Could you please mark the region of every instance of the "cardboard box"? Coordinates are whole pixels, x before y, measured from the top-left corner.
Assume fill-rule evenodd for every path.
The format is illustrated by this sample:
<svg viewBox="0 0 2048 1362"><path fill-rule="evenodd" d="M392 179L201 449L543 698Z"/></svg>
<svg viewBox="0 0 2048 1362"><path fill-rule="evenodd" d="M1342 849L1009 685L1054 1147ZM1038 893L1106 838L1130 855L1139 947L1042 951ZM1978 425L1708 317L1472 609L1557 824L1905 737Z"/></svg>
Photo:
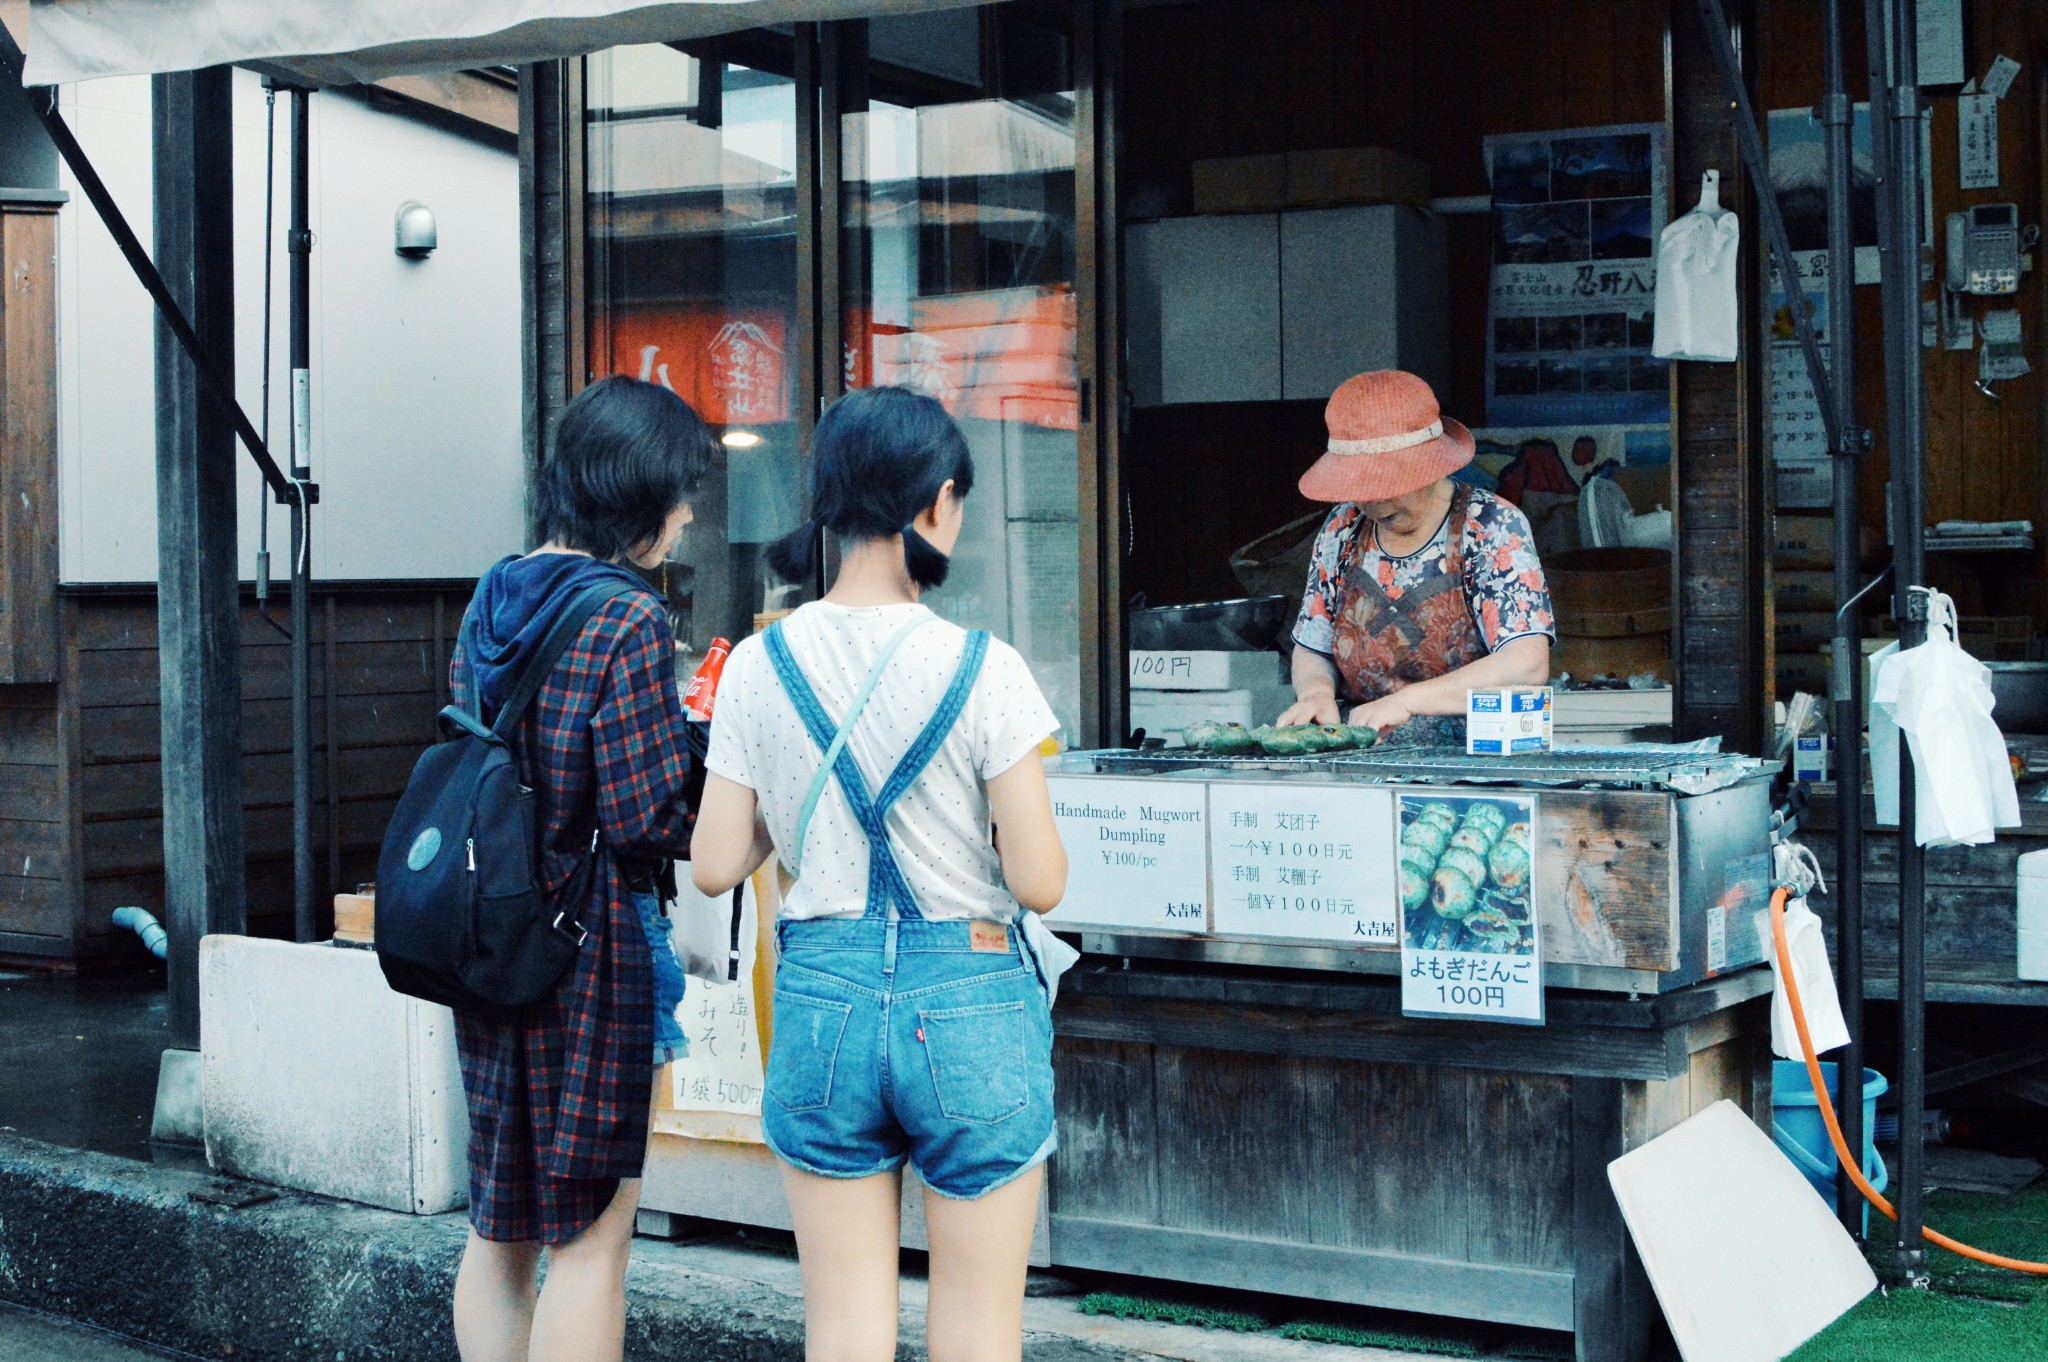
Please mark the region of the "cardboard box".
<svg viewBox="0 0 2048 1362"><path fill-rule="evenodd" d="M1192 168L1193 211L1198 214L1275 211L1285 206L1287 201L1287 159L1283 154L1194 161Z"/></svg>
<svg viewBox="0 0 2048 1362"><path fill-rule="evenodd" d="M343 942L366 945L374 943L374 891L362 893L336 895L334 901L335 924L334 939Z"/></svg>
<svg viewBox="0 0 2048 1362"><path fill-rule="evenodd" d="M1431 196L1431 169L1427 163L1386 148L1368 147L1289 152L1286 158L1286 206L1313 207L1395 203L1427 209Z"/></svg>
<svg viewBox="0 0 2048 1362"><path fill-rule="evenodd" d="M1779 611L1825 611L1832 614L1838 604L1833 571L1794 570L1775 573L1774 580L1776 602Z"/></svg>
<svg viewBox="0 0 2048 1362"><path fill-rule="evenodd" d="M1520 686L1470 690L1467 699L1467 753L1473 755L1510 755L1552 749L1552 688Z"/></svg>

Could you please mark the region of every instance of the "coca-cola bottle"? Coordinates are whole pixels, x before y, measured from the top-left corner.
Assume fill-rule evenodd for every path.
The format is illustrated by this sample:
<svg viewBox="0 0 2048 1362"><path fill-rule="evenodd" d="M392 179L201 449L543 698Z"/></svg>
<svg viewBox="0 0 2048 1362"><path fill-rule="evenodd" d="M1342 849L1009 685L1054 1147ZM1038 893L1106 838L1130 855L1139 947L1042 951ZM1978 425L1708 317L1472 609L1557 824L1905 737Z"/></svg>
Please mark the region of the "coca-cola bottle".
<svg viewBox="0 0 2048 1362"><path fill-rule="evenodd" d="M721 637L714 639L702 662L687 684L682 697L683 706L689 717L700 722L709 723L713 716L716 692L724 665L733 645L729 640Z"/></svg>

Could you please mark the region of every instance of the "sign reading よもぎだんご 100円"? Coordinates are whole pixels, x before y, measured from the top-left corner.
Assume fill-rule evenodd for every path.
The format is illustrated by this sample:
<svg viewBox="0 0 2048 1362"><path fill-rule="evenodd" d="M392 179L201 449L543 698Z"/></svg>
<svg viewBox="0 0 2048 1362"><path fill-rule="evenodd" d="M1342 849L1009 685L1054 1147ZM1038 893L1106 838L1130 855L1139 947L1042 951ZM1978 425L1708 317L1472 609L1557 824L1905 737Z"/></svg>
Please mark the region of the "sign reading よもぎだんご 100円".
<svg viewBox="0 0 2048 1362"><path fill-rule="evenodd" d="M1051 776L1049 782L1056 823L1069 858L1069 880L1057 921L1060 927L1101 926L1198 933L1208 930L1207 883L1207 796L1203 784L1154 780Z"/></svg>

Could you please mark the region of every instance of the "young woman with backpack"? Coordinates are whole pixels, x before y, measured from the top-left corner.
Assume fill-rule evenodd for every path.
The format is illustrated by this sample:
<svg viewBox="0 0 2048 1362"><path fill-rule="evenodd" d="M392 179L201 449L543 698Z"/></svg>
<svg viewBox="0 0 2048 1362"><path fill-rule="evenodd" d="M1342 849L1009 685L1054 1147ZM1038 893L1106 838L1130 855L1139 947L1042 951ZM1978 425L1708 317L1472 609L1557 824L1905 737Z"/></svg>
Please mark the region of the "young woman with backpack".
<svg viewBox="0 0 2048 1362"><path fill-rule="evenodd" d="M470 1119L470 1231L454 1293L455 1330L463 1362L602 1362L622 1356L624 1279L646 1147L655 1067L683 1045L672 1015L682 988L654 884L667 859L685 854L689 825L689 762L666 603L626 566L652 568L668 557L692 514L688 503L715 449L707 427L681 398L659 386L617 376L587 387L562 413L553 456L535 475L533 507L545 543L532 553L499 561L482 578L466 615L452 672L453 699L490 724L565 611L607 583L631 587L591 612L512 731L511 744L534 795L543 891L550 906L581 926L581 945L551 995L511 1016L457 1010L457 1037ZM544 1289L535 1286L543 1248L550 1256Z"/></svg>
<svg viewBox="0 0 2048 1362"><path fill-rule="evenodd" d="M908 1161L925 1181L930 1251L929 1356L936 1362L989 1362L1021 1356L1023 1287L1044 1162L1054 1147L1048 940L1033 919L1062 898L1068 866L1055 827L1039 748L1059 725L1022 659L1010 646L940 620L918 598L944 581L974 472L962 434L936 402L900 389L857 390L826 412L815 434L811 464L813 520L771 550L771 565L791 580L806 580L820 530L835 534L843 552L830 592L734 649L722 682L691 866L701 892L722 895L775 854L797 878L784 896L762 1133L782 1162L804 1278L807 1355L814 1362L888 1362L896 1351L901 1170Z"/></svg>

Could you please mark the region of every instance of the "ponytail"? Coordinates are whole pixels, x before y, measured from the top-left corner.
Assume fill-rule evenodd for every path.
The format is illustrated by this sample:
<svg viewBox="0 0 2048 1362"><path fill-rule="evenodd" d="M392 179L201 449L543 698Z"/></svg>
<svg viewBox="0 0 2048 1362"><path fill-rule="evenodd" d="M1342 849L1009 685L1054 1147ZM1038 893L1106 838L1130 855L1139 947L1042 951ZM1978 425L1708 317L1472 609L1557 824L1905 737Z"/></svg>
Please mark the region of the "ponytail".
<svg viewBox="0 0 2048 1362"><path fill-rule="evenodd" d="M766 559L771 569L786 582L803 583L810 579L818 560L817 550L822 531L815 520L806 520L789 534L769 545L766 551Z"/></svg>
<svg viewBox="0 0 2048 1362"><path fill-rule="evenodd" d="M906 571L911 581L921 590L935 590L943 586L949 573L950 558L942 553L920 534L913 525L906 525L902 531Z"/></svg>

